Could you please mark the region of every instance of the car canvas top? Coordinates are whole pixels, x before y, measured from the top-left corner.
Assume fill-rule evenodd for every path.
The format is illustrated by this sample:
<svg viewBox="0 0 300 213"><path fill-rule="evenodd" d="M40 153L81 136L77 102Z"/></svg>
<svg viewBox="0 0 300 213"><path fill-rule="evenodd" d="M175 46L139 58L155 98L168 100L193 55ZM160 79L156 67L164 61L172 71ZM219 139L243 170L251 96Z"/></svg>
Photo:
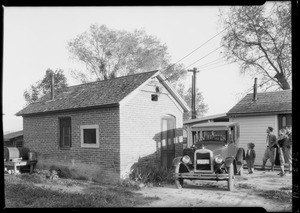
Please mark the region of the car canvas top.
<svg viewBox="0 0 300 213"><path fill-rule="evenodd" d="M225 130L230 127L233 126L237 125L239 123L235 122L209 122L211 123L206 123L196 124L192 126L192 131L209 130Z"/></svg>

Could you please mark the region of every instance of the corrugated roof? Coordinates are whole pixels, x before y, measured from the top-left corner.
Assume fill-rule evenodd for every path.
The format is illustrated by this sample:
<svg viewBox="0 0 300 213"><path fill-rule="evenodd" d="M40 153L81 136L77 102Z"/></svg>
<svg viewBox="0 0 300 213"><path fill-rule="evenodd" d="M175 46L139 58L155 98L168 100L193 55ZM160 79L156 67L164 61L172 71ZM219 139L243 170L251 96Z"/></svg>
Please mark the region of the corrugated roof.
<svg viewBox="0 0 300 213"><path fill-rule="evenodd" d="M103 106L108 105L115 104L119 103L122 99L128 95L157 72L159 71L151 71L132 75L115 78L106 80L93 82L74 86L67 87L63 89L55 91L55 99L51 101L51 94L49 93L39 99L35 102L30 104L16 114L17 116L31 114L46 112L75 109L88 107Z"/></svg>
<svg viewBox="0 0 300 213"><path fill-rule="evenodd" d="M18 137L23 135L23 130L19 130L21 131L12 132L5 135L4 136L4 140L10 140L10 139Z"/></svg>
<svg viewBox="0 0 300 213"><path fill-rule="evenodd" d="M227 114L229 115L238 114L267 113L275 112L273 113L287 112L292 111L292 90L284 90L282 91L258 93L257 94L257 100L253 102L253 93L248 94L231 109L229 110Z"/></svg>

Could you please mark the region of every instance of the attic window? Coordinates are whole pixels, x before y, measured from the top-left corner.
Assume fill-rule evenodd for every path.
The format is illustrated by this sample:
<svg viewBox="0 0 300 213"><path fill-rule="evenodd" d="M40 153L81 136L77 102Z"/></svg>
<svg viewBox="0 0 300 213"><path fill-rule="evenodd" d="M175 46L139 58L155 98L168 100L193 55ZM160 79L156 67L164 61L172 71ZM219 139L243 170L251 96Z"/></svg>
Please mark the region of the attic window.
<svg viewBox="0 0 300 213"><path fill-rule="evenodd" d="M151 96L151 100L154 101L158 101L158 95L156 94L152 94Z"/></svg>

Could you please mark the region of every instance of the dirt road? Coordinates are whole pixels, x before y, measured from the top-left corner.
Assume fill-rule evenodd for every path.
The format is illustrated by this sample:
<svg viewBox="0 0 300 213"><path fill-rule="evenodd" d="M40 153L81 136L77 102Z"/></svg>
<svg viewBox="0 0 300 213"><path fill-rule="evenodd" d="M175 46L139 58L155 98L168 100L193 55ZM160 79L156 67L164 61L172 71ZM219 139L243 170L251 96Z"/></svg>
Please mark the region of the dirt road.
<svg viewBox="0 0 300 213"><path fill-rule="evenodd" d="M231 191L227 191L227 181L222 181L218 182L212 181L193 181L185 180L183 189L178 189L173 185L164 185L161 187L149 187L144 188L139 191L143 196L157 196L161 200L157 200L147 205L147 207L250 207L262 207L269 211L279 211L277 212L286 211L292 211L292 175L288 174L283 177L278 176L279 171L269 172L271 171L255 171L255 174L248 174L246 171L243 176L235 176L235 190Z"/></svg>

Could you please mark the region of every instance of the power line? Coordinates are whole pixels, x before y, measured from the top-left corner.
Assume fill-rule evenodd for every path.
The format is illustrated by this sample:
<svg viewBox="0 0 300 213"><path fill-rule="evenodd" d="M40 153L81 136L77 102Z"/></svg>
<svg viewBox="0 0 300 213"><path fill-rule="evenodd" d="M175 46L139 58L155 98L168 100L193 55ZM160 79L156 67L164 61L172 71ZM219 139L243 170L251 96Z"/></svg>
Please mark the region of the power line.
<svg viewBox="0 0 300 213"><path fill-rule="evenodd" d="M193 53L199 49L207 43L219 35L228 28L232 26L230 25L226 27L221 31L212 37L204 43L202 44L191 52L182 58L178 61L173 64L165 69L164 71L166 71L181 61L186 58ZM185 69L186 69L190 66L202 59L202 58L200 59L186 67ZM173 74L168 77L167 76L165 80L167 80L176 74ZM255 13L256 14L260 9L259 7ZM217 48L218 50L221 46L218 48ZM246 15L247 14L243 15L246 16Z"/></svg>
<svg viewBox="0 0 300 213"><path fill-rule="evenodd" d="M207 67L217 64L218 64L222 62L225 62L227 60L225 59L219 58L215 60L203 65L197 67L202 69L204 68ZM213 63L214 62L216 63Z"/></svg>
<svg viewBox="0 0 300 213"><path fill-rule="evenodd" d="M229 65L235 62L230 62L232 63L223 64L215 67L203 69L201 69L201 71L205 71L213 69L220 67Z"/></svg>
<svg viewBox="0 0 300 213"><path fill-rule="evenodd" d="M211 40L218 36L220 34L228 28L229 26L225 28L214 36L212 37L204 43L202 44L191 52L185 56L175 63L164 70L165 71L169 69L174 66L174 65L178 63L189 56L193 53L199 49Z"/></svg>
<svg viewBox="0 0 300 213"><path fill-rule="evenodd" d="M224 46L222 45L220 46L214 50L202 57L191 64L184 68L186 69L191 66L198 62L199 61L206 57L212 53L216 51L222 47Z"/></svg>

